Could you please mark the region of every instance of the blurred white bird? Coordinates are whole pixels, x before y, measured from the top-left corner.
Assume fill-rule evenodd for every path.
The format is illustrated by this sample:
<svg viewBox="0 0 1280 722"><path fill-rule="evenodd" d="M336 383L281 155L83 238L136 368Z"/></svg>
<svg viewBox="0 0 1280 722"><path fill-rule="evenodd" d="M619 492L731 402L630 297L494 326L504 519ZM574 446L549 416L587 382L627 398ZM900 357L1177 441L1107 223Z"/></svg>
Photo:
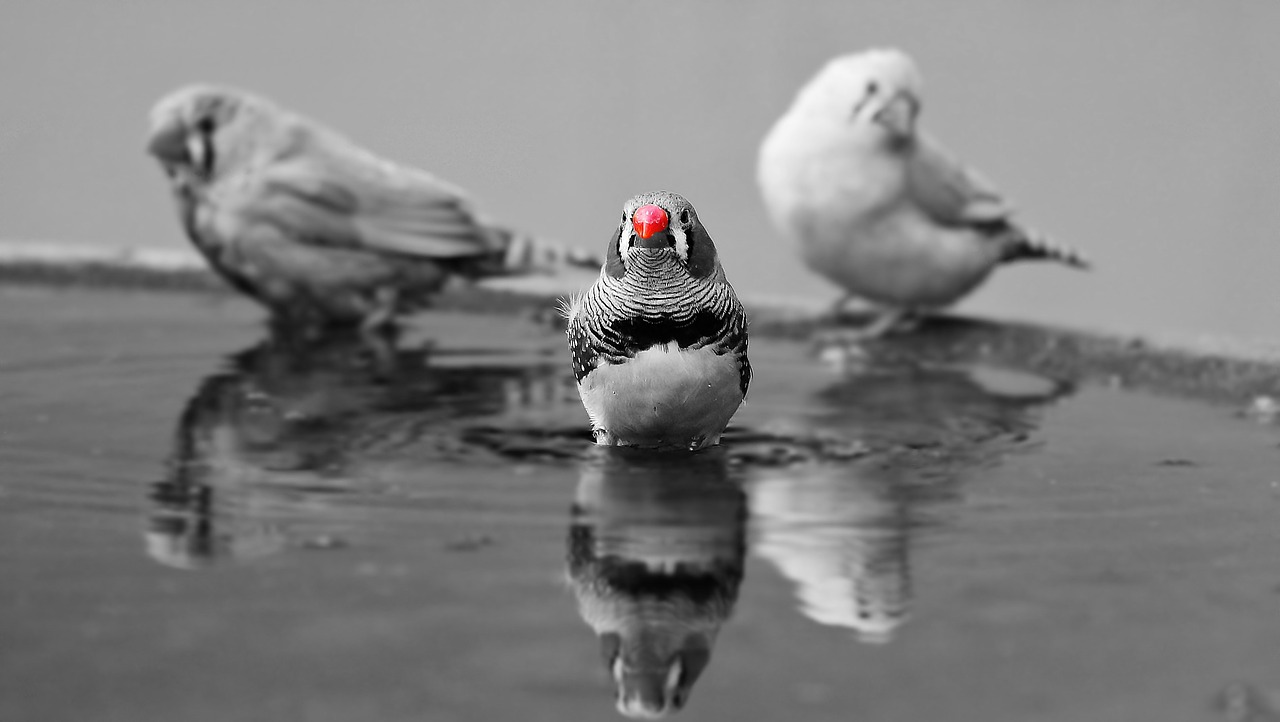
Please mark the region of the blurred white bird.
<svg viewBox="0 0 1280 722"><path fill-rule="evenodd" d="M569 347L578 388L599 445L700 448L717 444L724 429L745 398L752 374L747 355L747 322L745 312L723 270L714 245L689 201L675 193L659 191L638 195L625 204L619 226L611 238L600 276L587 292L567 303Z"/></svg>
<svg viewBox="0 0 1280 722"><path fill-rule="evenodd" d="M992 185L959 162L916 125L921 106L921 77L912 58L897 49L875 49L834 58L801 89L788 111L772 126L759 151L757 178L768 213L780 231L798 243L808 266L847 291L836 306L837 313L851 298L861 298L888 309L863 332L866 337L882 334L912 317L916 312L948 306L976 288L998 264L1020 260L1050 259L1083 269L1089 265L1082 255L1012 221L1013 209Z"/></svg>
<svg viewBox="0 0 1280 722"><path fill-rule="evenodd" d="M469 278L559 270L569 265L597 268L602 261L590 254L544 243L493 225L479 216L464 193L427 173L377 157L332 130L250 93L226 87L194 85L181 88L161 99L152 110L148 149L168 174L185 231L207 260L232 286L266 306L285 325L359 325L371 329L393 323L397 316L420 308L453 275Z"/></svg>

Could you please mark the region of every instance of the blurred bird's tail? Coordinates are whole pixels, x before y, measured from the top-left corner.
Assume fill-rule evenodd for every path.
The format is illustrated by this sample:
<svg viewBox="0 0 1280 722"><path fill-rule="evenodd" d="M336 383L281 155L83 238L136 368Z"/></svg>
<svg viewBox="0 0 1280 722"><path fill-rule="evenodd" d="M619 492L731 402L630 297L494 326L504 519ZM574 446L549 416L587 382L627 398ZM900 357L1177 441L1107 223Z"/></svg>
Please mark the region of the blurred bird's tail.
<svg viewBox="0 0 1280 722"><path fill-rule="evenodd" d="M529 234L501 227L490 226L496 250L488 259L482 270L482 275L490 276L499 275L553 274L568 268L586 269L597 273L605 261L601 258L581 248L576 248L534 237Z"/></svg>
<svg viewBox="0 0 1280 722"><path fill-rule="evenodd" d="M1056 242L1045 235L1029 230L1017 229L1021 231L1011 238L1007 244L1001 261L1005 263L1027 260L1047 260L1056 261L1080 269L1088 269L1092 267L1092 263L1085 255L1073 248Z"/></svg>

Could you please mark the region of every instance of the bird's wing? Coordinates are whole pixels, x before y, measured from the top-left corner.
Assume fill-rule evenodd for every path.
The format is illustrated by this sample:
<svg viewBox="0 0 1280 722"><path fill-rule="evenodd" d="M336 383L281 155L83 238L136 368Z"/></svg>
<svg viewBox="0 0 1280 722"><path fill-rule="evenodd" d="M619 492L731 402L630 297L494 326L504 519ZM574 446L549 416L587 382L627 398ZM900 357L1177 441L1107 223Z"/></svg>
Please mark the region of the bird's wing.
<svg viewBox="0 0 1280 722"><path fill-rule="evenodd" d="M991 183L953 157L940 144L921 134L907 157L907 179L909 192L914 202L938 223L950 226L981 225L997 224L1007 221L1014 210Z"/></svg>
<svg viewBox="0 0 1280 722"><path fill-rule="evenodd" d="M258 221L275 224L299 241L314 244L403 254L428 258L453 258L477 256L494 251L492 234L478 223L464 194L425 173L393 165L356 149L339 148L330 153L300 152L276 160L263 169L252 192L242 199L244 211ZM338 154L350 150L345 158Z"/></svg>

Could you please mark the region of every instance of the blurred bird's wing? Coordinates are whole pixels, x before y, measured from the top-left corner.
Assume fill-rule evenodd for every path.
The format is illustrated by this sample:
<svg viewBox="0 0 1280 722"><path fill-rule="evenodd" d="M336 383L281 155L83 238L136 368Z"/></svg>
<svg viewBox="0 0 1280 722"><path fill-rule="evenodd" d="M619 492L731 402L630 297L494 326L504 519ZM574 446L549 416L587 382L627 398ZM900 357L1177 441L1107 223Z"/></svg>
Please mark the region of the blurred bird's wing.
<svg viewBox="0 0 1280 722"><path fill-rule="evenodd" d="M1013 209L992 184L949 154L940 144L921 133L906 160L908 191L916 204L938 223L949 226L987 225L1005 223L1013 213Z"/></svg>
<svg viewBox="0 0 1280 722"><path fill-rule="evenodd" d="M456 258L483 255L495 250L492 235L478 223L466 198L459 191L421 171L396 166L356 149L340 148L330 153L304 152L286 156L264 168L254 191L242 199L244 212L257 220L277 225L300 242L346 248L396 253L427 258ZM350 157L339 157L339 152L349 150Z"/></svg>

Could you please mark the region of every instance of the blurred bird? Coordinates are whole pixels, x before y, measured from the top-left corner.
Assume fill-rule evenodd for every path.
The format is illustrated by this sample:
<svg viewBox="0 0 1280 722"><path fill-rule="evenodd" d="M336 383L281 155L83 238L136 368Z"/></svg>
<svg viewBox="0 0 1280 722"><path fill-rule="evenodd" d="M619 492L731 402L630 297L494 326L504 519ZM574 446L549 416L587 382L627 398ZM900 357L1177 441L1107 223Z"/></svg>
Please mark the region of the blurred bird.
<svg viewBox="0 0 1280 722"><path fill-rule="evenodd" d="M626 202L620 224L610 242L601 275L586 293L566 303L567 331L575 377L598 444L652 447L684 447L695 449L717 444L724 429L744 399L752 375L747 355L747 322L744 309L727 280L714 245L688 200L672 192L659 191L639 195Z"/></svg>
<svg viewBox="0 0 1280 722"><path fill-rule="evenodd" d="M801 89L791 106L768 133L759 152L757 178L768 213L781 232L799 243L806 264L847 291L836 306L837 313L856 296L889 309L864 331L864 336L877 336L910 319L917 311L948 306L976 288L998 264L1021 260L1053 260L1083 269L1089 265L1082 255L1012 221L1013 209L990 183L960 163L916 125L921 106L921 78L913 59L897 49L875 49L834 58Z"/></svg>
<svg viewBox="0 0 1280 722"><path fill-rule="evenodd" d="M391 325L397 316L422 308L452 275L468 278L557 271L569 266L599 267L599 257L539 241L491 224L479 215L463 192L424 172L379 158L332 130L245 91L194 84L165 95L152 110L148 149L168 174L183 226L198 249L229 284L267 307L285 325L359 325L370 329Z"/></svg>

